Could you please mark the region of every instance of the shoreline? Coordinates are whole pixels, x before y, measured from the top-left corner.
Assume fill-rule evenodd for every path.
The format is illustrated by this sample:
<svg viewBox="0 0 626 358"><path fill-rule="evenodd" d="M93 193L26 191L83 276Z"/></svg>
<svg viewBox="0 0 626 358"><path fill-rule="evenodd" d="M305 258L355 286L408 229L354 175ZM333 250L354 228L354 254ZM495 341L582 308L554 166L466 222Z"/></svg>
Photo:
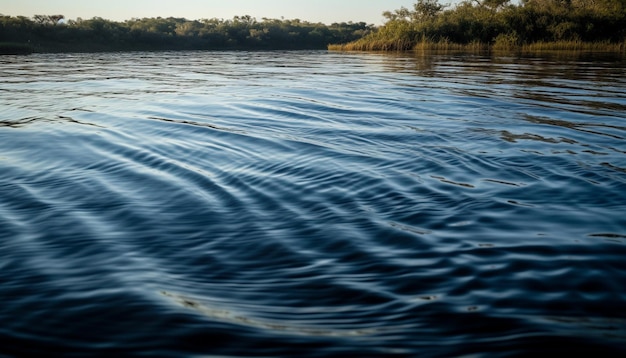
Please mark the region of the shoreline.
<svg viewBox="0 0 626 358"><path fill-rule="evenodd" d="M431 51L456 51L474 53L506 52L529 53L564 52L612 53L626 55L626 41L621 43L601 42L566 41L544 42L537 42L526 44L491 44L476 42L467 44L455 43L446 41L436 42L423 41L415 44L399 42L389 42L385 41L373 42L355 41L355 42L344 44L331 44L327 47L329 51L351 52L408 52Z"/></svg>

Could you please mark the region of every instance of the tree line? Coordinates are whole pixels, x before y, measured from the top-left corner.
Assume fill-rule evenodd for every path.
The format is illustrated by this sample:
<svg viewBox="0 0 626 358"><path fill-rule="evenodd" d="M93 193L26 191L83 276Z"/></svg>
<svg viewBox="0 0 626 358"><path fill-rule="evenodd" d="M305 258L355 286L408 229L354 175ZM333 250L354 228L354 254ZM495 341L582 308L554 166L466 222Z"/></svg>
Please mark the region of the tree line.
<svg viewBox="0 0 626 358"><path fill-rule="evenodd" d="M149 50L209 50L232 49L324 49L331 43L346 43L363 37L374 30L374 26L362 22L334 23L330 25L302 21L298 19L290 20L264 18L260 20L247 15L224 20L215 18L196 20L188 20L184 18L135 18L120 22L112 21L97 17L86 19L79 18L66 20L63 15L36 15L32 17L0 15L0 50L5 52L20 48L38 52L102 51Z"/></svg>
<svg viewBox="0 0 626 358"><path fill-rule="evenodd" d="M394 11L388 11L383 14L387 19L384 26L351 43L331 46L330 49L357 50L407 50L425 47L450 46L511 49L534 44L552 44L556 49L561 44L582 44L599 43L616 47L624 52L626 45L626 0L522 0L514 4L509 0L466 0L453 7L439 3L438 0L418 0L411 9L403 7Z"/></svg>

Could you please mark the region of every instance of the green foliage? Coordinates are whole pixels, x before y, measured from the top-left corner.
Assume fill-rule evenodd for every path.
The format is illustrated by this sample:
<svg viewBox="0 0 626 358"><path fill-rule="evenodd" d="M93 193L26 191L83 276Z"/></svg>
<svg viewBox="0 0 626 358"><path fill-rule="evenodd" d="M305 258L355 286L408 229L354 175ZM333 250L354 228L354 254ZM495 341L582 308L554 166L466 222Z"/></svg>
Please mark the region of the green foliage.
<svg viewBox="0 0 626 358"><path fill-rule="evenodd" d="M52 26L57 25L60 21L64 19L64 15L34 15L33 20L37 23L43 26Z"/></svg>
<svg viewBox="0 0 626 358"><path fill-rule="evenodd" d="M479 44L485 44L495 49L512 49L535 43L568 43L595 42L607 44L617 44L621 48L626 41L626 0L523 0L518 4L513 4L508 0L465 0L453 8L447 9L436 0L418 0L411 10L404 8L383 14L388 20L386 24L364 38L338 48L349 49L403 50L415 48L423 48L426 41L438 45L452 43L474 48Z"/></svg>
<svg viewBox="0 0 626 358"><path fill-rule="evenodd" d="M31 19L22 16L16 17L0 15L0 42L19 44L27 44L41 52L86 51L154 50L250 49L323 49L330 43L349 42L365 36L372 32L374 27L363 22L355 23L336 23L329 25L318 23L311 23L299 20L257 19L248 15L236 16L232 19L211 19L189 20L182 18L135 18L122 22L111 21L98 17L86 20L79 18L61 22L65 18L61 15L37 15Z"/></svg>

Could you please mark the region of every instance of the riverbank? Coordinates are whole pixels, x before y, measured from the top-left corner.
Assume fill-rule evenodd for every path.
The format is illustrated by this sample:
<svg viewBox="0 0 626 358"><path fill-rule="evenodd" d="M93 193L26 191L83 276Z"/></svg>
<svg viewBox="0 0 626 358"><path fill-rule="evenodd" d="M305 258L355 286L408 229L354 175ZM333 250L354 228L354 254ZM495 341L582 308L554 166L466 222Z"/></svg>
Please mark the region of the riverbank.
<svg viewBox="0 0 626 358"><path fill-rule="evenodd" d="M388 20L383 26L357 40L328 46L328 50L353 51L396 51L429 50L496 51L500 50L529 52L546 51L564 51L611 52L626 53L626 5L623 1L613 0L604 0L599 2L544 0L527 0L518 5L506 0L489 0L465 1L451 8L447 5L439 4L437 0L418 0L412 9L402 8L392 12L388 11L383 14Z"/></svg>
<svg viewBox="0 0 626 358"><path fill-rule="evenodd" d="M619 43L614 43L606 41L596 42L571 41L537 42L525 44L508 43L503 41L490 44L477 41L465 44L446 41L423 41L414 43L409 41L395 40L397 41L369 41L363 39L345 44L331 44L326 48L330 51L351 51L392 52L417 51L453 51L476 52L506 51L528 53L551 51L569 51L592 52L602 52L626 54L626 41Z"/></svg>
<svg viewBox="0 0 626 358"><path fill-rule="evenodd" d="M33 47L27 44L15 43L0 43L0 55L17 55L30 54L34 52Z"/></svg>
<svg viewBox="0 0 626 358"><path fill-rule="evenodd" d="M108 20L96 17L88 20L78 19L69 19L61 22L62 15L44 17L45 22L25 17L0 16L0 43L5 43L4 52L13 53L35 52L40 53L152 51L207 50L294 50L325 49L329 43L348 43L364 37L375 29L366 23L334 23L329 25L298 20L266 19L259 20L250 16L237 16L230 20L216 19L189 20L182 18L137 18L121 22Z"/></svg>

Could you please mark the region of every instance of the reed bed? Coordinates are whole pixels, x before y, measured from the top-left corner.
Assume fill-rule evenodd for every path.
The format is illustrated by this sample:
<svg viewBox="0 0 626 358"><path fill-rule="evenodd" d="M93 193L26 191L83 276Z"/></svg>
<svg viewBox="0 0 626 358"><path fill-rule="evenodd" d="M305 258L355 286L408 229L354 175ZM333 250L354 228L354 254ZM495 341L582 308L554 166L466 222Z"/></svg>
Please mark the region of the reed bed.
<svg viewBox="0 0 626 358"><path fill-rule="evenodd" d="M508 42L500 40L490 44L477 41L465 44L455 43L447 40L435 41L426 41L414 42L403 40L372 40L366 41L362 39L357 41L345 44L332 44L328 46L328 50L333 51L348 51L395 52L418 51L459 51L476 53L477 52L503 52L536 53L552 51L579 52L601 52L626 54L626 40L620 43L604 41L600 42L567 41L549 42L538 42L527 44L521 44L511 41Z"/></svg>
<svg viewBox="0 0 626 358"><path fill-rule="evenodd" d="M569 51L592 52L609 52L626 54L626 41L619 43L613 43L605 41L601 42L564 41L554 42L539 42L522 45L521 48L521 52L533 52L556 51Z"/></svg>

